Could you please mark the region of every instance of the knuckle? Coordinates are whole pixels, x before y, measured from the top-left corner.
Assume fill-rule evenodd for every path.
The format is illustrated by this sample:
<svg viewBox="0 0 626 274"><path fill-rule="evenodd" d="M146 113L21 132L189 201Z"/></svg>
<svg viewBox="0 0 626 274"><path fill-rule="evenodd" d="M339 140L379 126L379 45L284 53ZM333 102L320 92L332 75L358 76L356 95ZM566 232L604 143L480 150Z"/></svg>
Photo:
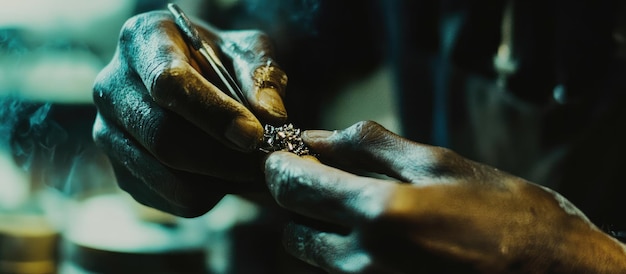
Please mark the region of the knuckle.
<svg viewBox="0 0 626 274"><path fill-rule="evenodd" d="M153 11L154 12L148 12L135 15L126 20L122 26L119 37L119 41L121 45L132 43L136 40L137 37L148 31L154 26L159 25L154 21L162 19L162 13Z"/></svg>
<svg viewBox="0 0 626 274"><path fill-rule="evenodd" d="M162 12L155 11L140 14L132 17L125 22L120 32L117 55L118 63L127 62L130 70L134 70L142 81L146 88L150 88L151 95L159 98L167 94L159 85L168 84L183 72L183 61L174 59L171 53L178 51L176 44L171 42L167 36L168 31L172 26L171 18ZM115 66L112 73L118 73ZM173 86L167 85L166 89Z"/></svg>
<svg viewBox="0 0 626 274"><path fill-rule="evenodd" d="M94 124L92 128L92 140L93 138L95 144L99 147L104 148L106 143L110 142L110 131L107 124L101 116L99 113L96 117Z"/></svg>
<svg viewBox="0 0 626 274"><path fill-rule="evenodd" d="M138 34L138 32L146 22L146 14L141 14L128 18L124 23L120 31L119 40L119 47L122 48L129 44L132 44Z"/></svg>
<svg viewBox="0 0 626 274"><path fill-rule="evenodd" d="M376 122L369 120L365 121L361 121L357 123L352 127L354 127L354 131L359 135L357 136L368 136L370 132L375 131L375 132L383 130L382 126Z"/></svg>
<svg viewBox="0 0 626 274"><path fill-rule="evenodd" d="M97 107L102 107L106 104L111 100L110 95L111 86L115 84L114 82L115 72L117 67L113 61L99 72L94 81L92 88L92 96L94 103Z"/></svg>
<svg viewBox="0 0 626 274"><path fill-rule="evenodd" d="M102 148L104 144L107 137L106 131L101 127L95 127L95 125L92 131L92 138L96 146Z"/></svg>
<svg viewBox="0 0 626 274"><path fill-rule="evenodd" d="M155 101L160 102L171 102L177 90L181 88L179 84L181 78L184 78L185 70L175 61L168 59L163 59L161 60L155 60L152 64L147 77L150 88L150 94Z"/></svg>
<svg viewBox="0 0 626 274"><path fill-rule="evenodd" d="M108 97L109 96L105 97L105 94L108 94L108 83L107 83L102 80L96 80L94 83L92 90L92 97L93 101L97 108L98 107L103 106L105 102Z"/></svg>
<svg viewBox="0 0 626 274"><path fill-rule="evenodd" d="M352 145L354 149L367 148L372 145L380 143L385 135L386 129L379 124L373 121L362 121L355 124L343 132Z"/></svg>
<svg viewBox="0 0 626 274"><path fill-rule="evenodd" d="M262 31L256 30L239 30L225 33L225 37L231 42L226 45L225 51L229 52L239 59L250 60L254 60L258 62L262 62L272 57L272 44L268 35Z"/></svg>

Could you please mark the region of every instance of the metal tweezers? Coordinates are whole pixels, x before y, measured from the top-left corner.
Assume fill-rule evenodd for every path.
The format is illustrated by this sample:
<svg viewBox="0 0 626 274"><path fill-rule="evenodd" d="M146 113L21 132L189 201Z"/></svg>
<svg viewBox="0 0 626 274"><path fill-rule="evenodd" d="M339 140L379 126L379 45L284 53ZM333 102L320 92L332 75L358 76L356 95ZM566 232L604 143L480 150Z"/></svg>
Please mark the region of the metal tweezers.
<svg viewBox="0 0 626 274"><path fill-rule="evenodd" d="M214 70L230 94L230 96L245 106L246 108L251 109L248 101L239 86L220 60L217 56L216 52L213 49L205 40L201 38L199 32L193 25L190 20L180 8L175 4L169 2L168 7L169 11L173 14L177 25L189 41L194 49L198 51L206 60Z"/></svg>
<svg viewBox="0 0 626 274"><path fill-rule="evenodd" d="M247 108L251 110L251 106L249 102L239 86L220 60L214 50L205 40L201 38L199 33L190 20L180 8L175 4L169 2L168 7L169 11L173 14L176 24L193 48L199 52L207 61L216 73L228 91L230 96L239 102ZM265 125L264 130L263 143L258 149L263 152L268 153L275 151L288 151L300 155L310 155L309 149L303 142L301 138L301 130L295 127L291 124L287 124L279 127L275 127L271 125Z"/></svg>

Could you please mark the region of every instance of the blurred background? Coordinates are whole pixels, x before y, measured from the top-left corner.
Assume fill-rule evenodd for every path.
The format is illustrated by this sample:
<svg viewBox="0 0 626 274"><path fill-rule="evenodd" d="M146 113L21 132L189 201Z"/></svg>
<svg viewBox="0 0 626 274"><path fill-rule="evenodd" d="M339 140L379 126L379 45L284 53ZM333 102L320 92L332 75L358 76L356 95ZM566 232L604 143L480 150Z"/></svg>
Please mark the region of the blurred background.
<svg viewBox="0 0 626 274"><path fill-rule="evenodd" d="M95 147L91 140L91 128L95 115L95 109L92 104L91 88L98 72L111 58L115 50L119 30L126 19L137 13L166 6L164 1L101 0L93 1L71 0L27 0L23 1L3 1L0 13L0 113L2 138L0 153L0 273L206 273L208 259L206 245L208 227L203 220L182 220L141 206L117 188L114 175L104 154Z"/></svg>

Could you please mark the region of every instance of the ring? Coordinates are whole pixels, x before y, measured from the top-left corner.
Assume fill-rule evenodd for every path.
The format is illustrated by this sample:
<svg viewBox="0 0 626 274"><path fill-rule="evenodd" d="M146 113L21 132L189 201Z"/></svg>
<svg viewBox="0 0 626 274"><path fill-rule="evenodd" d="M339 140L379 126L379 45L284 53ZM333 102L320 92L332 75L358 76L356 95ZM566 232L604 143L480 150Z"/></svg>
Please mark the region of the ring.
<svg viewBox="0 0 626 274"><path fill-rule="evenodd" d="M272 61L268 60L265 65L262 65L256 68L253 73L254 85L258 88L274 88L282 92L286 86L288 81L288 78L284 71L275 65L272 65Z"/></svg>

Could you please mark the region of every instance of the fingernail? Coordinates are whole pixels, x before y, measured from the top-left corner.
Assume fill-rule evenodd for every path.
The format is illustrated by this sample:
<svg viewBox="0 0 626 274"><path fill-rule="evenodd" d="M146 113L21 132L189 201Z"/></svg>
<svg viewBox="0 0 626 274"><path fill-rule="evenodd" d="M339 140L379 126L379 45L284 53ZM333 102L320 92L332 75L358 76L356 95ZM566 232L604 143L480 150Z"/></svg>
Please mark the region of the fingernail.
<svg viewBox="0 0 626 274"><path fill-rule="evenodd" d="M258 140L262 139L262 129L258 121L253 121L247 118L243 117L239 117L234 119L228 127L225 132L225 137L233 143L240 148L244 150L251 150L255 148L257 144Z"/></svg>
<svg viewBox="0 0 626 274"><path fill-rule="evenodd" d="M326 139L335 133L333 131L319 130L308 130L303 132L302 137L305 139L316 141L314 140L321 140L319 141Z"/></svg>
<svg viewBox="0 0 626 274"><path fill-rule="evenodd" d="M284 107L282 98L278 95L277 91L271 88L261 88L259 91L257 96L260 106L268 110L271 115L281 118L287 118L287 113Z"/></svg>

